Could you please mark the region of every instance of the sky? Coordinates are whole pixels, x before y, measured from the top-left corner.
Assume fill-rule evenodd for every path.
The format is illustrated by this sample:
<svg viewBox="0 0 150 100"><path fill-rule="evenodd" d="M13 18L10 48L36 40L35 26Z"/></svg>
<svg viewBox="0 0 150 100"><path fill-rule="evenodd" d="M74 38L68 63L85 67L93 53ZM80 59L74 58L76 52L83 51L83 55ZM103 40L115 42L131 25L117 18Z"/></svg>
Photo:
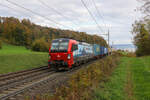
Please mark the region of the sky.
<svg viewBox="0 0 150 100"><path fill-rule="evenodd" d="M22 19L24 18L29 19L34 23L39 25L57 28L66 29L82 32L86 32L89 34L96 34L103 37L107 40L107 36L102 34L104 34L108 33L108 29L109 29L110 37L110 44L132 44L132 39L133 37L131 33L132 29L132 25L136 19L137 21L141 16L140 12L135 10L141 5L135 0L83 0L93 17L92 18L88 11L85 7L82 2L82 0L7 0L0 0L0 16L4 17L8 17L12 16L17 18ZM22 7L19 7L9 2L12 2L20 6ZM96 20L97 24L96 24L94 20Z"/></svg>

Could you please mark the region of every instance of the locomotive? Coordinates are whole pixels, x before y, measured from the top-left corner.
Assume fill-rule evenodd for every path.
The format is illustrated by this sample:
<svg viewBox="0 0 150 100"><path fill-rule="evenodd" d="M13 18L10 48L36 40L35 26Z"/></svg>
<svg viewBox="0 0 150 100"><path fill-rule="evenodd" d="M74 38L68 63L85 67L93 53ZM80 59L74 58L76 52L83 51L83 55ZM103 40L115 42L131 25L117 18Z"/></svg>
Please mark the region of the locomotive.
<svg viewBox="0 0 150 100"><path fill-rule="evenodd" d="M49 49L49 55L48 66L56 69L59 70L60 68L67 69L67 70L73 67L74 66L80 65L80 64L88 62L90 60L99 58L107 55L108 53L108 48L101 46L97 44L89 44L84 42L80 42L72 39L63 38L59 38L61 39L56 39L52 41L51 47Z"/></svg>

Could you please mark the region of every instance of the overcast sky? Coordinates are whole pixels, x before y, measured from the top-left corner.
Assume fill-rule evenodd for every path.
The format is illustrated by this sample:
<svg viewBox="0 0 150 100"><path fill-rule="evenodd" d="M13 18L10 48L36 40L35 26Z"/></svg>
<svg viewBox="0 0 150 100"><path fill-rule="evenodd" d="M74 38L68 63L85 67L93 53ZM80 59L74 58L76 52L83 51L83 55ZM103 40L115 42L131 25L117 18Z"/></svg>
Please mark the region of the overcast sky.
<svg viewBox="0 0 150 100"><path fill-rule="evenodd" d="M83 0L86 4L88 8L98 23L101 28L101 31L97 26L97 25L89 14L87 10L83 5L81 1L82 0L40 0L43 1L37 0L9 0L28 9L29 9L36 13L36 14L34 14L30 12L16 6L10 3L5 0L0 0L0 16L11 16L16 17L21 19L26 18L30 19L33 22L40 25L45 26L53 27L57 28L68 29L79 31L87 32L89 34L98 34L96 35L104 34L108 31L108 27L110 31L110 43L111 45L113 41L115 45L116 44L127 44L132 43L132 33L131 35L132 25L136 19L137 21L141 16L140 17L140 12L135 12L135 9L141 5L135 0ZM100 12L100 16L95 7L93 1L95 2L99 12ZM38 13L38 14L43 16L45 17L41 17L37 15L35 15ZM107 39L106 36L102 36L106 39Z"/></svg>

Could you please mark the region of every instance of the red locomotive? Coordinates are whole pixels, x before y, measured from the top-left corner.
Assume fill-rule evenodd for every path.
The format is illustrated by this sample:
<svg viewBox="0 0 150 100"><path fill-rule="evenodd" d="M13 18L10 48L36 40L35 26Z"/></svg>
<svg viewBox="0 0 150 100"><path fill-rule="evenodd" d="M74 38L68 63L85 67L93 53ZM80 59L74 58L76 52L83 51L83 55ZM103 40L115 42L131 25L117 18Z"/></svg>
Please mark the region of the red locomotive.
<svg viewBox="0 0 150 100"><path fill-rule="evenodd" d="M92 59L102 57L100 56L107 55L108 53L108 49L104 47L97 44L90 44L83 42L79 42L75 40L63 38L59 38L61 39L56 39L52 41L52 44L49 50L49 55L48 66L54 68L58 70L59 68L63 68L68 69L72 68L73 65L78 65L82 63L86 63L88 61Z"/></svg>
<svg viewBox="0 0 150 100"><path fill-rule="evenodd" d="M59 67L65 66L67 68L71 68L74 62L73 61L73 52L76 48L77 50L77 43L79 43L75 40L69 39L56 39L52 41L52 44L50 49L49 50L49 62L48 60L49 64L49 68L50 67L54 66L58 68Z"/></svg>

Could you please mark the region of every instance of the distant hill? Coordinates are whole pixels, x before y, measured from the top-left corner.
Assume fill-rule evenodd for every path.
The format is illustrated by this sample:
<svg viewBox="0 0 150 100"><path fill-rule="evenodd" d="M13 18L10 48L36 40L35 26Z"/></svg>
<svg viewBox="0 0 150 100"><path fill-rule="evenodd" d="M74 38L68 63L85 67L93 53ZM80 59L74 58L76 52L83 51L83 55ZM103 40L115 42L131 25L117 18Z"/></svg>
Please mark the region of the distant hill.
<svg viewBox="0 0 150 100"><path fill-rule="evenodd" d="M114 49L119 49L124 50L135 51L136 50L136 46L132 44L116 44L112 46Z"/></svg>

